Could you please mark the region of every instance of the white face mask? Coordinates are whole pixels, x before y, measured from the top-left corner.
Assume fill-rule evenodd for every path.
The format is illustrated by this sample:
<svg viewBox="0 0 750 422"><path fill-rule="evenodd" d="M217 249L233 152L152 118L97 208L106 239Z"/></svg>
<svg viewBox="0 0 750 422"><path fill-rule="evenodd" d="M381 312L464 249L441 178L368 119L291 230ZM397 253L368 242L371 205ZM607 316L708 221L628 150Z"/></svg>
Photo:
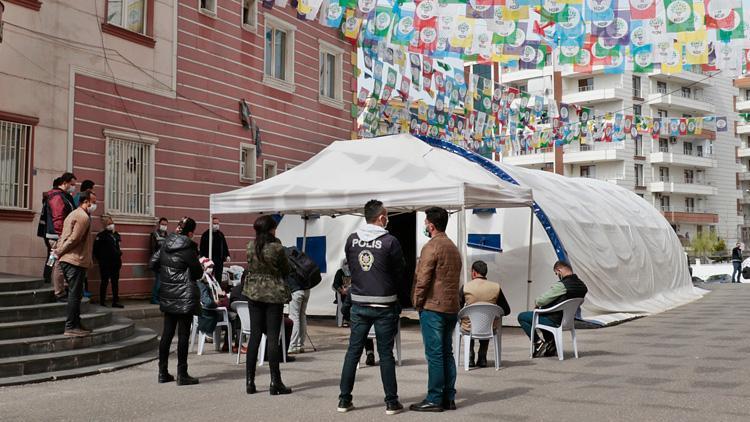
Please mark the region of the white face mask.
<svg viewBox="0 0 750 422"><path fill-rule="evenodd" d="M97 204L93 204L89 206L88 210L87 210L89 214L94 213L97 208Z"/></svg>
<svg viewBox="0 0 750 422"><path fill-rule="evenodd" d="M67 188L67 192L71 194L75 192L76 191L76 187L75 185L71 185Z"/></svg>
<svg viewBox="0 0 750 422"><path fill-rule="evenodd" d="M220 226L219 224L213 224L212 227L214 231L218 231Z"/></svg>
<svg viewBox="0 0 750 422"><path fill-rule="evenodd" d="M115 224L110 224L106 226L106 229L112 232L116 231L115 230Z"/></svg>
<svg viewBox="0 0 750 422"><path fill-rule="evenodd" d="M166 232L168 228L168 226L166 225L160 225L159 228L161 231L165 231Z"/></svg>

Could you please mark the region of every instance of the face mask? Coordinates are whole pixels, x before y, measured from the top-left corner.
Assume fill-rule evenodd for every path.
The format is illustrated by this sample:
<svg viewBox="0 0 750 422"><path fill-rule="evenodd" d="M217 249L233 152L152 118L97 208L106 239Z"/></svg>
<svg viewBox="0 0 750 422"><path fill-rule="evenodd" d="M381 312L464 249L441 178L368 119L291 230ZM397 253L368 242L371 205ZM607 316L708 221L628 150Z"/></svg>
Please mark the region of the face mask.
<svg viewBox="0 0 750 422"><path fill-rule="evenodd" d="M116 231L115 230L115 224L110 224L106 226L106 229L112 232Z"/></svg>
<svg viewBox="0 0 750 422"><path fill-rule="evenodd" d="M220 226L219 224L213 224L212 227L214 231L218 231Z"/></svg>
<svg viewBox="0 0 750 422"><path fill-rule="evenodd" d="M94 213L97 208L97 204L93 204L89 206L88 210L87 210L89 214Z"/></svg>
<svg viewBox="0 0 750 422"><path fill-rule="evenodd" d="M557 279L561 281L563 278L561 274L559 273L555 273L555 275L559 278Z"/></svg>
<svg viewBox="0 0 750 422"><path fill-rule="evenodd" d="M431 235L429 231L427 226L425 226L423 230L423 233L426 237L431 238Z"/></svg>
<svg viewBox="0 0 750 422"><path fill-rule="evenodd" d="M75 185L71 185L67 188L67 192L71 194L75 192L76 188L76 186Z"/></svg>
<svg viewBox="0 0 750 422"><path fill-rule="evenodd" d="M162 231L167 231L168 226L166 225L160 225L159 228Z"/></svg>

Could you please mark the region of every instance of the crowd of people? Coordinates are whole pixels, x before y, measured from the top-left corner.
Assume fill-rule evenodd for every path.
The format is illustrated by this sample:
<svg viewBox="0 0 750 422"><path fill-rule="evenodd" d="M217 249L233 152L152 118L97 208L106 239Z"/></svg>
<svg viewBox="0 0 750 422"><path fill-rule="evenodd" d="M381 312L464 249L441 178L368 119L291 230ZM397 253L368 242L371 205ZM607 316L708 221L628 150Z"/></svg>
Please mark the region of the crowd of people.
<svg viewBox="0 0 750 422"><path fill-rule="evenodd" d="M415 412L439 412L456 409L456 367L452 348L454 329L471 332L469 318L457 319L462 307L482 302L497 305L506 316L511 310L499 282L487 280L488 265L480 260L471 264L471 280L461 286L462 258L458 248L445 233L450 214L443 208L433 207L425 210L424 233L430 240L422 247L410 291L407 285L406 262L400 241L388 231L388 210L381 201L371 200L363 207L365 223L347 238L344 250L345 259L334 278L333 286L351 333L340 376L339 412L352 411L355 376L363 351L368 365L374 365L376 344L386 407L389 416L405 410L399 399L393 349L403 305L411 304L418 312L427 366L427 391L423 400L408 407ZM196 384L200 381L188 374L189 337L197 314L199 332L212 333L223 315L230 315L223 350L228 352L229 344L247 354L245 385L247 394L256 394L256 368L262 336L266 334L271 396L292 393L281 379L280 360L293 360L292 354L304 353L306 306L310 296L310 286L290 276L297 267L276 235L277 221L267 214L254 220L254 239L247 244L247 266L240 282L229 286L224 278L223 264L230 260L229 248L217 218L197 242L193 242L198 223L188 216L180 219L174 232L169 231L169 221L162 217L152 235L149 267L155 275L151 302L158 304L163 315L163 331L159 346L158 383ZM102 228L91 245L91 215L98 205L93 182L82 182L82 191L75 195L76 177L65 172L47 194L39 232L46 240L50 253L45 274L52 281L57 299L68 303L64 335L83 337L92 333L81 324L80 307L92 258L98 262L101 279L99 302L106 307L107 287L112 286L112 307L123 307L119 303L119 272L122 265L120 237L110 216L101 216ZM538 308L550 308L566 300L585 297L587 289L568 263L559 260L552 269L559 280L534 302ZM533 357L556 355L555 339L549 332L531 333L533 311L518 314L518 322L534 344ZM247 347L238 342L237 302L247 302L251 324ZM488 340L480 340L477 354L471 341L469 367L487 367ZM168 371L169 351L177 333L177 377ZM561 312L538 316L541 324L560 326ZM285 327L287 350L281 350L282 323ZM289 319L283 313L284 304L289 304ZM220 307L233 312L217 313ZM375 342L369 337L373 329Z"/></svg>

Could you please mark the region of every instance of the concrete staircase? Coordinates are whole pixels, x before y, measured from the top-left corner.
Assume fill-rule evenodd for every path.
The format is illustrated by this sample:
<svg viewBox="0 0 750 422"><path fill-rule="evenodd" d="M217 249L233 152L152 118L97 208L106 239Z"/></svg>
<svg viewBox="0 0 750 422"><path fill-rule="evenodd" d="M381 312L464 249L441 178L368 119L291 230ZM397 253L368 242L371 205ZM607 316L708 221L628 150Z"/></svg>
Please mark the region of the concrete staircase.
<svg viewBox="0 0 750 422"><path fill-rule="evenodd" d="M88 337L63 337L66 303L55 303L52 289L41 280L27 277L0 274L0 386L5 386L76 377L111 371L146 362L155 359L158 343L157 334L149 329L136 327L131 320L111 313L111 309L82 303L81 316L84 326L95 331Z"/></svg>

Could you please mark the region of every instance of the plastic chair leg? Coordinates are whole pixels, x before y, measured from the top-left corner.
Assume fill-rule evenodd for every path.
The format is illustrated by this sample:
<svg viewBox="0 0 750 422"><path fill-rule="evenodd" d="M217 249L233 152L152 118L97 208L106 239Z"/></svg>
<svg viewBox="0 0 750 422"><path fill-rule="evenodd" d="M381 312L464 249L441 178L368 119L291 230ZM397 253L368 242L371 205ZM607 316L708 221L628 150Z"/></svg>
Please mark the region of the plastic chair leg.
<svg viewBox="0 0 750 422"><path fill-rule="evenodd" d="M460 354L460 349L461 333L459 328L457 325L455 332L453 342L454 358L456 367L460 366L459 365L460 359L461 352Z"/></svg>
<svg viewBox="0 0 750 422"><path fill-rule="evenodd" d="M538 316L534 312L532 319L532 323L530 331L530 358L533 358L534 348L534 339L537 322Z"/></svg>
<svg viewBox="0 0 750 422"><path fill-rule="evenodd" d="M238 364L240 363L241 351L241 347L243 340L244 333L242 332L241 331L238 337L239 344L238 345L238 349L236 363Z"/></svg>
<svg viewBox="0 0 750 422"><path fill-rule="evenodd" d="M396 334L395 341L396 355L397 365L400 366L402 365L401 341L401 339L400 330L398 330Z"/></svg>
<svg viewBox="0 0 750 422"><path fill-rule="evenodd" d="M572 328L571 331L572 342L574 353L574 355L576 359L578 358L578 354L577 345L575 328Z"/></svg>
<svg viewBox="0 0 750 422"><path fill-rule="evenodd" d="M263 334L261 340L259 347L258 356L258 366L263 366L263 365L265 358L265 353L267 338L265 334Z"/></svg>
<svg viewBox="0 0 750 422"><path fill-rule="evenodd" d="M191 327L190 340L189 348L188 351L189 353L193 351L194 350L194 346L197 328L197 327L194 323Z"/></svg>
<svg viewBox="0 0 750 422"><path fill-rule="evenodd" d="M198 348L198 355L202 355L204 350L205 344L206 334L202 333L203 332L198 332L199 341Z"/></svg>
<svg viewBox="0 0 750 422"><path fill-rule="evenodd" d="M284 319L282 315L281 325L280 329L281 345L282 359L283 363L287 363L287 348L285 334L285 328Z"/></svg>
<svg viewBox="0 0 750 422"><path fill-rule="evenodd" d="M464 360L464 367L465 371L469 371L470 350L470 346L471 336L466 334L463 338Z"/></svg>
<svg viewBox="0 0 750 422"><path fill-rule="evenodd" d="M217 325L213 333L213 339L215 351L220 351L221 328Z"/></svg>
<svg viewBox="0 0 750 422"><path fill-rule="evenodd" d="M501 359L499 335L495 334L493 337L493 343L495 355L495 369L498 370L500 369L500 359Z"/></svg>
<svg viewBox="0 0 750 422"><path fill-rule="evenodd" d="M560 361L564 360L563 340L562 337L562 330L556 330L555 333L555 341L557 350L558 358Z"/></svg>

